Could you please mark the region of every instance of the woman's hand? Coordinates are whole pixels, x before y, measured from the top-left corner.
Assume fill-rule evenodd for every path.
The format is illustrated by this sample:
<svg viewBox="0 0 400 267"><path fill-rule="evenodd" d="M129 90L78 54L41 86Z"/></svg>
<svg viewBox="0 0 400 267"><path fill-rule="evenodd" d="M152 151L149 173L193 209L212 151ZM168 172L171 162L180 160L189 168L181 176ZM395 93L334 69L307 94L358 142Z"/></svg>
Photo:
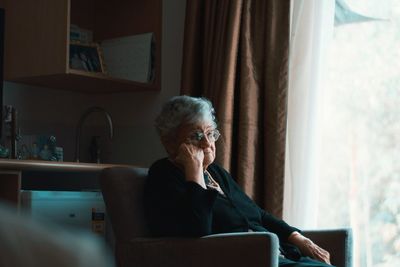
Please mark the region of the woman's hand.
<svg viewBox="0 0 400 267"><path fill-rule="evenodd" d="M303 255L308 256L315 259L325 263L330 264L330 256L329 252L323 249L314 243L309 239L297 232L294 232L289 236L288 241L295 245L299 248Z"/></svg>
<svg viewBox="0 0 400 267"><path fill-rule="evenodd" d="M183 143L179 146L177 157L173 160L184 168L185 176L186 180L196 182L204 188L207 188L204 181L203 170L203 166L204 154L203 149L200 148L191 144Z"/></svg>

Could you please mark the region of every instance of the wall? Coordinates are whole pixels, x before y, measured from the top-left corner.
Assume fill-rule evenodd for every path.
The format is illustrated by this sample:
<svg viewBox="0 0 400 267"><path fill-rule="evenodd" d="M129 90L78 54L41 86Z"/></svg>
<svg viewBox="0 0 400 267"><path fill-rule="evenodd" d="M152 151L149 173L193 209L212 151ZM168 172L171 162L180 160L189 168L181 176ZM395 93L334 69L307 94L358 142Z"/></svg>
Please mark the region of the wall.
<svg viewBox="0 0 400 267"><path fill-rule="evenodd" d="M163 102L172 96L179 94L185 5L186 0L169 0L163 2L162 67L161 92L142 92L96 95L92 95L28 86L9 82L5 82L4 95L4 103L15 106L18 110L18 115L22 134L56 134L58 144L64 147L64 161L71 161L74 155L75 133L76 125L81 114L90 106L102 106L111 114L114 124L114 139L108 144L105 121L101 114L94 114L89 117L82 132L83 136L81 143L81 159L88 160L88 146L92 135L100 135L104 162L129 164L141 166L148 166L155 160L166 155L153 126L153 122Z"/></svg>

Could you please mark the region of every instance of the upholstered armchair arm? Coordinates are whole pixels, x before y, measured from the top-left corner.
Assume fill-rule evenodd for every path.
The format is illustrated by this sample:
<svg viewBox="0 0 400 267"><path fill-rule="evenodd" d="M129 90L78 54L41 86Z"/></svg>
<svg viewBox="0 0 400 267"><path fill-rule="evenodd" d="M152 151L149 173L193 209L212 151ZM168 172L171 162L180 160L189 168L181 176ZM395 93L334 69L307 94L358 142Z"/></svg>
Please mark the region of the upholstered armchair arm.
<svg viewBox="0 0 400 267"><path fill-rule="evenodd" d="M311 239L312 241L328 251L331 255L331 262L334 266L341 267L352 267L352 233L351 229L335 229L333 230L316 230L302 231L303 235Z"/></svg>
<svg viewBox="0 0 400 267"><path fill-rule="evenodd" d="M278 254L279 250L278 239L275 234L267 233L249 233L235 233L211 235L200 238L136 238L131 241L119 242L116 246L120 267L134 266L149 267L157 266L172 267L186 266L198 267L221 266L240 267L245 266L274 267L278 267Z"/></svg>

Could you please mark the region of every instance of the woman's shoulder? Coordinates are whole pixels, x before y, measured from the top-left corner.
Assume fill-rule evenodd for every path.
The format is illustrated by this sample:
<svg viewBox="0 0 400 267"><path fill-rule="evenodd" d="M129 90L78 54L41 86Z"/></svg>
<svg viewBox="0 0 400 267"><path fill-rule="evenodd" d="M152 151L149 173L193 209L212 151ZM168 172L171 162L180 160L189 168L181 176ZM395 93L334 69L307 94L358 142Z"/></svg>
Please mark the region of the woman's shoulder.
<svg viewBox="0 0 400 267"><path fill-rule="evenodd" d="M169 160L167 158L163 158L154 162L149 168L148 175L146 181L146 186L151 187L155 187L153 186L161 183L165 183L166 179L164 179L167 174L170 173L168 164Z"/></svg>
<svg viewBox="0 0 400 267"><path fill-rule="evenodd" d="M160 159L159 159L152 163L149 169L156 169L161 168L167 166L168 162L171 162L167 159L169 158L162 158Z"/></svg>
<svg viewBox="0 0 400 267"><path fill-rule="evenodd" d="M156 173L163 173L167 172L171 170L175 167L168 158L162 158L157 160L150 166L149 171L149 176Z"/></svg>
<svg viewBox="0 0 400 267"><path fill-rule="evenodd" d="M156 161L150 166L148 174L149 178L156 177L160 177L158 178L164 177L164 178L169 176L173 177L177 176L179 177L183 175L183 174L180 169L167 158L163 158Z"/></svg>
<svg viewBox="0 0 400 267"><path fill-rule="evenodd" d="M169 188L169 189L174 188L172 189L180 188L185 186L185 180L183 172L176 166L167 158L163 158L154 162L149 169L148 176L146 180L146 187L151 187L153 192L159 192L155 188L159 188L159 191L164 191Z"/></svg>

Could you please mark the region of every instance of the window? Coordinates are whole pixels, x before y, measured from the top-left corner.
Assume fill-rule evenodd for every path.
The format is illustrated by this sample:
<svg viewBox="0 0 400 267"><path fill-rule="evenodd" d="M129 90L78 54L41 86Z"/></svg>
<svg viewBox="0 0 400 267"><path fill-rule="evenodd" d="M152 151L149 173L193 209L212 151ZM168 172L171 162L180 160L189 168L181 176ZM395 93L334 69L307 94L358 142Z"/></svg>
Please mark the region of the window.
<svg viewBox="0 0 400 267"><path fill-rule="evenodd" d="M346 2L350 8L363 15L383 19L346 24L335 27L333 41L329 49L328 68L322 100L322 115L318 125L322 133L322 141L317 153L320 164L318 176L320 180L319 187L318 226L322 228L352 227L354 238L354 266L377 267L400 266L400 92L400 0L347 0Z"/></svg>

